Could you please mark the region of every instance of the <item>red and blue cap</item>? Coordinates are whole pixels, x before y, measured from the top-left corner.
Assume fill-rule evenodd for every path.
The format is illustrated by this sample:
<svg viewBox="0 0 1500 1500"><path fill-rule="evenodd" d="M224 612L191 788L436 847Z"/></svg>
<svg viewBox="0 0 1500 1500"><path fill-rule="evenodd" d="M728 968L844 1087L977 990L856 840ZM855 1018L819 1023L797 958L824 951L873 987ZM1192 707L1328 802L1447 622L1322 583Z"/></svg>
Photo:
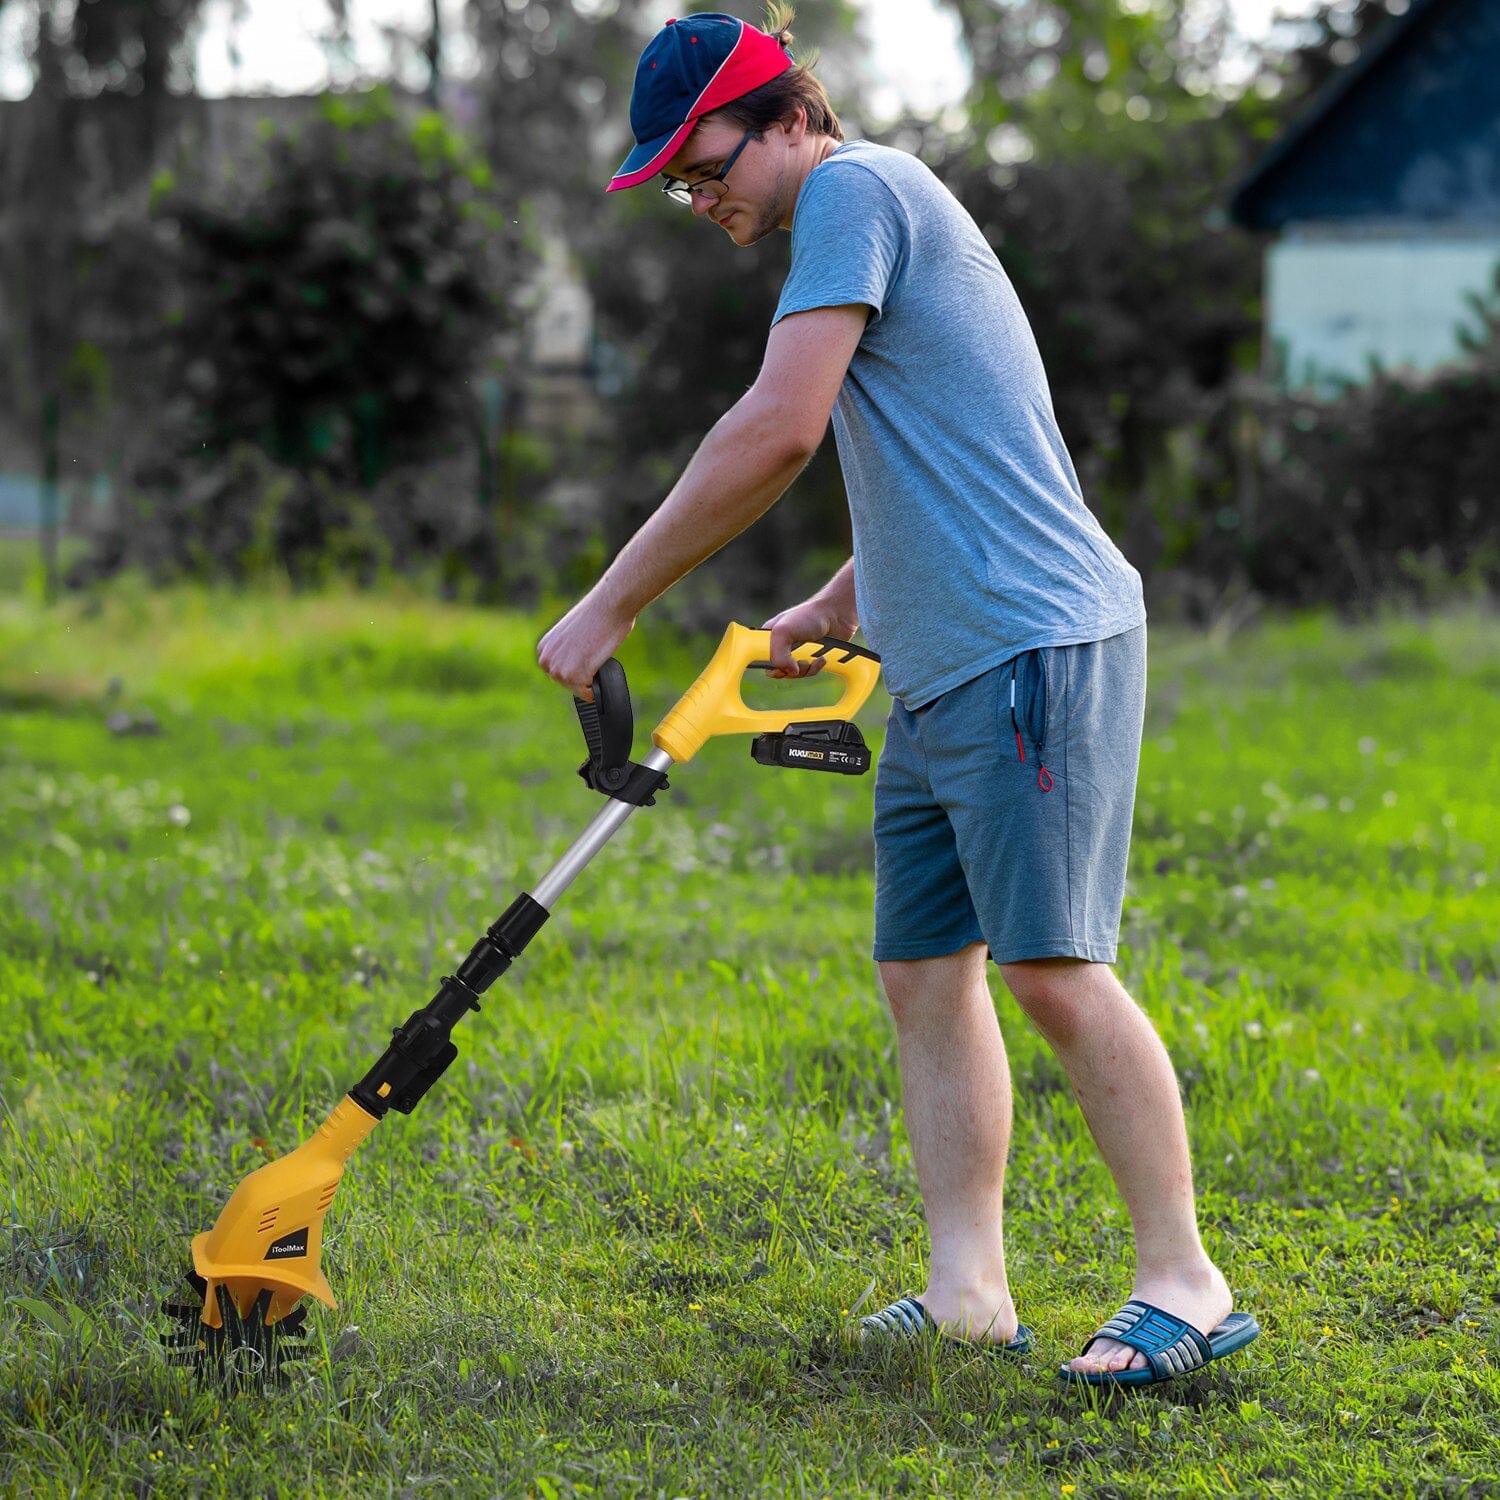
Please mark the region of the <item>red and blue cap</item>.
<svg viewBox="0 0 1500 1500"><path fill-rule="evenodd" d="M703 13L668 21L643 52L637 68L630 106L631 127L637 143L609 183L607 192L634 187L654 176L674 156L701 117L764 85L794 66L793 59L773 36L737 18L721 13Z"/></svg>

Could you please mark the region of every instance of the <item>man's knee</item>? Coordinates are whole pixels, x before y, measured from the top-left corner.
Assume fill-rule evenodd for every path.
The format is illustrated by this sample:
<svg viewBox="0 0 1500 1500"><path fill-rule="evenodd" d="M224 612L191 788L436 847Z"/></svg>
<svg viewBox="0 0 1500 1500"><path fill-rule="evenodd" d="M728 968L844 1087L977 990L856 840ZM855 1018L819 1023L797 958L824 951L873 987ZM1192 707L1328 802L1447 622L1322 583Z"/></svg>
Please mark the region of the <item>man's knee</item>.
<svg viewBox="0 0 1500 1500"><path fill-rule="evenodd" d="M879 961L877 967L887 1002L898 1027L911 1018L924 1014L933 1008L949 1006L976 982L984 984L985 946L977 943L956 953L928 959Z"/></svg>
<svg viewBox="0 0 1500 1500"><path fill-rule="evenodd" d="M1002 977L1018 1004L1052 1046L1066 1047L1096 1018L1119 985L1109 965L1070 958L1056 958L1025 961L1001 965Z"/></svg>

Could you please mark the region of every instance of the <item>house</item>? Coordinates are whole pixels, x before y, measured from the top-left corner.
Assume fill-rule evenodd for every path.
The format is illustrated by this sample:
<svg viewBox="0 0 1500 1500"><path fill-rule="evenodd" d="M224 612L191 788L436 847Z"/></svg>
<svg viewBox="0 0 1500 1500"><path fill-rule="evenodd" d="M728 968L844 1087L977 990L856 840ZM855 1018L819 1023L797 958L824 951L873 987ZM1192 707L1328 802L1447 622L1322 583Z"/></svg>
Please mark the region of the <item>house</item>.
<svg viewBox="0 0 1500 1500"><path fill-rule="evenodd" d="M1461 328L1478 326L1472 298L1495 293L1500 256L1500 0L1412 0L1404 13L1389 20L1356 60L1334 75L1234 192L1230 214L1244 227L1278 234L1267 253L1265 275L1267 364L1285 387L1330 392L1379 368L1430 369L1462 354Z"/></svg>

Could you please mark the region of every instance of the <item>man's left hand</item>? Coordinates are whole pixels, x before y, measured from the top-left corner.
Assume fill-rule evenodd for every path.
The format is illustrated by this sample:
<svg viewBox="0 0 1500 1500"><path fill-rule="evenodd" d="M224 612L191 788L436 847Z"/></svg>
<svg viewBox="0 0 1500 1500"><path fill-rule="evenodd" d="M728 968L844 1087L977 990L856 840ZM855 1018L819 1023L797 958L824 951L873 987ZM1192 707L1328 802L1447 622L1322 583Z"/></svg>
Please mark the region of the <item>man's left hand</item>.
<svg viewBox="0 0 1500 1500"><path fill-rule="evenodd" d="M635 617L622 615L608 604L596 589L574 606L538 643L538 664L555 681L571 690L578 697L591 702L593 680L599 669L614 653L634 627Z"/></svg>

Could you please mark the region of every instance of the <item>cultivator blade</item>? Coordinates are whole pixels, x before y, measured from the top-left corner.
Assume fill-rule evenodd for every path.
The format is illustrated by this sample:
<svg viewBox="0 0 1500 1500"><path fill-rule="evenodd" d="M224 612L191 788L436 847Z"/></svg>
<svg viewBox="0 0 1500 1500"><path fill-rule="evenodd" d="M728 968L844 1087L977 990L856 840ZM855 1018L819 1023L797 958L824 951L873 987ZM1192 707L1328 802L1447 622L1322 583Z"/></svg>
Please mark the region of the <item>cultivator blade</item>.
<svg viewBox="0 0 1500 1500"><path fill-rule="evenodd" d="M171 1361L191 1367L201 1379L227 1385L262 1385L283 1382L290 1372L287 1367L306 1356L306 1307L297 1306L275 1317L278 1304L285 1301L285 1293L266 1286L249 1298L243 1312L235 1290L224 1284L211 1284L193 1270L186 1274L198 1300L192 1303L166 1303L163 1310L178 1326L164 1336Z"/></svg>

